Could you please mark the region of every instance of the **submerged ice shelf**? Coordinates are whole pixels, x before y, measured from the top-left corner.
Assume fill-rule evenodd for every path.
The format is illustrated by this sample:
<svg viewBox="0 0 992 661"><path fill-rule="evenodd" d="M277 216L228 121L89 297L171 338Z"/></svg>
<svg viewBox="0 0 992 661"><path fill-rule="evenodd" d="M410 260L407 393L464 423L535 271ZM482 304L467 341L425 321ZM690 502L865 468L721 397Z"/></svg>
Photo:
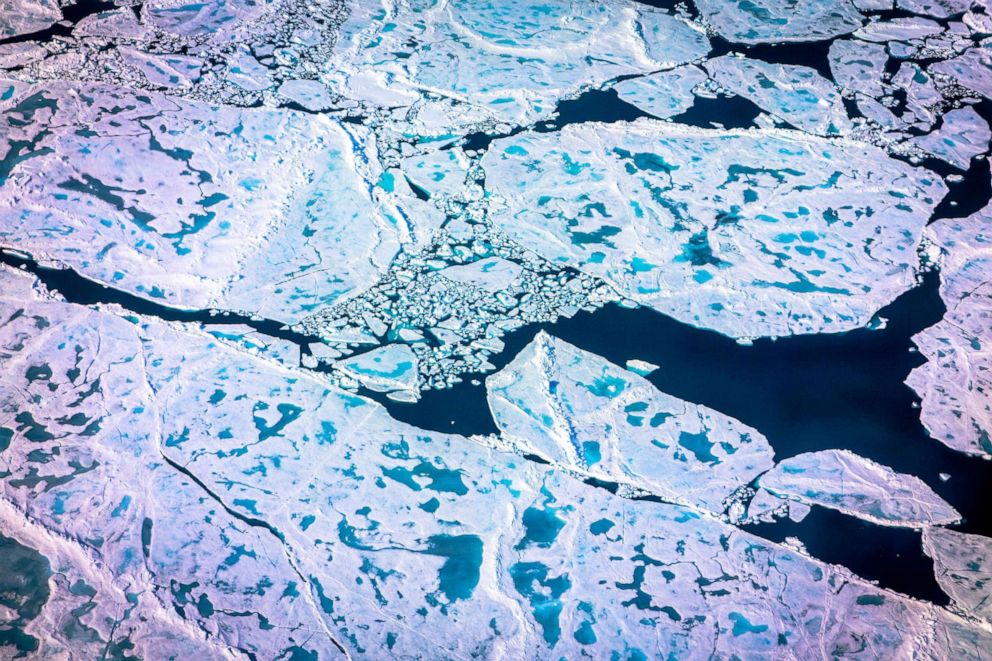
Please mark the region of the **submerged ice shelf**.
<svg viewBox="0 0 992 661"><path fill-rule="evenodd" d="M80 0L0 0L0 569L0 657L133 659L522 658L983 658L992 646L989 584L992 515L981 493L992 451L989 156L992 85L992 14L969 0L612 1L360 0ZM804 363L800 344L843 358L833 371ZM842 554L819 542L831 535L851 535Z"/></svg>

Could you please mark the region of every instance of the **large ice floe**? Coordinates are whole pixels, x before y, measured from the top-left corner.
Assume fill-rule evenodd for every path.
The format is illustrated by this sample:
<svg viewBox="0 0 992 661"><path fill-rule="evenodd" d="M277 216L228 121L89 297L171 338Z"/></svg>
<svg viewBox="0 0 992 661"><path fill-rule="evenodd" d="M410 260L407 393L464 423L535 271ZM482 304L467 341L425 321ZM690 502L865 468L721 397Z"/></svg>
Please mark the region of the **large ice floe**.
<svg viewBox="0 0 992 661"><path fill-rule="evenodd" d="M329 305L370 285L403 243L426 237L428 228L414 228L394 209L376 199L371 185L379 175L373 140L365 129L299 113L242 111L97 85L66 83L35 85L0 83L3 163L0 177L9 193L0 200L0 238L5 244L70 265L88 277L140 295L183 307L240 309L292 323L319 306Z"/></svg>
<svg viewBox="0 0 992 661"><path fill-rule="evenodd" d="M48 599L22 628L41 656L96 656L109 649L152 658L254 656L261 658L326 657L611 656L631 657L764 656L877 655L978 656L992 641L988 631L940 607L899 596L782 546L759 539L690 506L625 499L512 453L487 447L488 440L429 432L397 423L379 405L328 386L317 379L226 347L201 332L45 299L26 276L2 269L2 314L5 473L0 534L43 552L51 566ZM688 415L687 430L699 428L699 415Z"/></svg>
<svg viewBox="0 0 992 661"><path fill-rule="evenodd" d="M789 131L709 131L640 119L632 124L573 124L556 133L526 133L495 142L482 160L488 188L503 202L494 213L494 222L515 240L545 256L610 281L623 296L687 322L739 337L843 330L865 325L877 310L913 284L918 263L917 249L927 217L947 188L932 172L893 160L876 148L849 141L825 141Z"/></svg>
<svg viewBox="0 0 992 661"><path fill-rule="evenodd" d="M622 0L85 0L0 0L0 659L644 659L986 658L992 646L989 523L978 500L992 453L992 215L987 188L992 89L992 15L982 3L959 0L707 0L673 3ZM805 411L722 411L730 396L755 397L721 374L684 374L652 355L602 348L626 335L615 320L640 319L651 343L702 341L729 356L758 349L787 364L811 345L892 347L883 308L917 285L927 268L939 268L939 299L908 332L919 351L906 381L921 401L876 417L909 434L898 448L847 438L807 438ZM893 558L853 537L841 555L815 540L864 531L912 543ZM941 464L939 479L891 453L923 453ZM890 406L885 397L847 407Z"/></svg>

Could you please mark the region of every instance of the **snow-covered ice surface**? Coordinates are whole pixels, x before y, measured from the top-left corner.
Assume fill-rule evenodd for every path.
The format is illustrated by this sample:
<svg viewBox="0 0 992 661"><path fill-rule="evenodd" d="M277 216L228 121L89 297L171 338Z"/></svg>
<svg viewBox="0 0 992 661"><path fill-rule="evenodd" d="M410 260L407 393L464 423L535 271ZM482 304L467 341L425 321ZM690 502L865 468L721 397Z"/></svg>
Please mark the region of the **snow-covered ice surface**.
<svg viewBox="0 0 992 661"><path fill-rule="evenodd" d="M918 263L917 249L926 219L945 193L945 185L932 172L904 164L863 143L825 140L786 130L715 131L641 120L632 124L572 124L555 133L526 133L494 142L482 160L487 186L498 200L493 221L519 243L549 258L609 281L623 296L690 323L740 337L844 330L865 325L876 311L912 285Z"/></svg>
<svg viewBox="0 0 992 661"><path fill-rule="evenodd" d="M309 656L533 656L694 654L703 648L719 655L816 654L823 648L856 652L976 655L992 641L990 633L939 607L900 596L719 521L691 507L625 499L509 452L488 449L482 439L427 432L396 422L377 404L329 386L318 379L224 347L207 335L149 320L44 299L31 289L31 278L3 269L4 369L18 381L5 384L5 434L16 440L8 448L0 533L44 551L58 577L49 582L51 595L25 631L36 639L38 654L92 656L109 647L148 657Z"/></svg>
<svg viewBox="0 0 992 661"><path fill-rule="evenodd" d="M0 658L109 659L630 659L985 658L992 647L992 520L984 490L992 480L992 249L989 159L992 88L992 12L970 0L521 0L0 0ZM793 368L814 376L802 347L882 353L904 368L878 397L838 402L836 433L795 401L762 402L764 381ZM728 361L686 350L700 370L651 347L698 343ZM771 358L742 380L733 362L753 349ZM858 368L837 376L825 365L823 379L876 382Z"/></svg>
<svg viewBox="0 0 992 661"><path fill-rule="evenodd" d="M509 365L486 380L490 408L504 440L525 453L536 454L565 469L642 490L672 502L686 503L719 513L732 493L772 466L772 449L759 432L709 409L661 393L640 376L541 332Z"/></svg>
<svg viewBox="0 0 992 661"><path fill-rule="evenodd" d="M948 309L942 321L918 334L913 340L928 361L909 375L907 382L922 398L921 421L935 438L957 450L992 458L992 336L992 233L989 228L992 221L992 208L988 207L966 218L940 220L926 230L941 254L941 295Z"/></svg>
<svg viewBox="0 0 992 661"><path fill-rule="evenodd" d="M778 497L831 508L880 524L917 527L952 524L960 519L960 515L921 480L913 476L896 473L890 469L845 450L830 450L799 455L782 461L758 479L757 484Z"/></svg>

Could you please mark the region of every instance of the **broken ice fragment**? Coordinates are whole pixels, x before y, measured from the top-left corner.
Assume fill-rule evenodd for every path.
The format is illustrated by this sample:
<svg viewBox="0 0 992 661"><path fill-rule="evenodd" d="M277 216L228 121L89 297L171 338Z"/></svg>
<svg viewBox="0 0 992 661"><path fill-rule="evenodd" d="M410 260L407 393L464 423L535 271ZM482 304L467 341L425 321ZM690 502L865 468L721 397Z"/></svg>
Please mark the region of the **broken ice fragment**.
<svg viewBox="0 0 992 661"><path fill-rule="evenodd" d="M851 32L861 26L864 17L852 3L817 0L791 0L787 3L776 0L751 0L731 2L724 0L697 0L696 5L707 21L723 37L732 42L748 43L806 41L817 41Z"/></svg>
<svg viewBox="0 0 992 661"><path fill-rule="evenodd" d="M542 332L509 364L486 381L490 408L504 439L524 453L537 454L557 465L604 480L625 484L675 502L682 502L721 512L724 498L772 465L772 450L760 433L716 411L666 395L640 376Z"/></svg>
<svg viewBox="0 0 992 661"><path fill-rule="evenodd" d="M781 498L795 500L806 504L823 506L882 525L917 527L955 523L961 516L921 480L914 476L898 473L889 468L845 450L826 450L802 454L781 461L771 470L757 479L760 486Z"/></svg>
<svg viewBox="0 0 992 661"><path fill-rule="evenodd" d="M372 390L382 392L397 390L415 390L417 383L417 358L407 344L390 344L340 361L337 365L344 371Z"/></svg>
<svg viewBox="0 0 992 661"><path fill-rule="evenodd" d="M511 283L522 273L522 267L510 261L497 257L490 257L465 264L450 266L440 271L441 275L453 281L480 287L494 293L499 291L508 290Z"/></svg>
<svg viewBox="0 0 992 661"><path fill-rule="evenodd" d="M925 151L947 162L961 170L967 170L973 157L987 152L992 134L988 125L971 106L947 112L943 117L943 121L940 128L927 135L913 138L912 142Z"/></svg>
<svg viewBox="0 0 992 661"><path fill-rule="evenodd" d="M983 536L958 532L942 528L930 527L923 530L923 549L934 561L934 573L939 585L958 607L968 614L992 622L992 539Z"/></svg>
<svg viewBox="0 0 992 661"><path fill-rule="evenodd" d="M774 64L742 57L723 56L706 62L704 66L713 78L723 87L733 93L747 98L771 114L801 130L818 135L837 135L847 133L851 126L841 98L833 84L824 78L814 69L805 66Z"/></svg>
<svg viewBox="0 0 992 661"><path fill-rule="evenodd" d="M684 66L675 69L653 73L646 76L628 79L616 84L614 88L621 99L660 119L665 119L679 114L691 107L694 99L691 89L706 80L706 74L696 66Z"/></svg>
<svg viewBox="0 0 992 661"><path fill-rule="evenodd" d="M720 131L697 129L644 119L631 123L570 125L555 133L524 133L494 142L483 158L487 186L495 199L492 221L520 244L547 259L607 280L624 296L686 322L737 337L840 331L866 325L877 310L914 284L921 230L947 189L937 175L892 159L881 150L851 141L829 141L789 130Z"/></svg>

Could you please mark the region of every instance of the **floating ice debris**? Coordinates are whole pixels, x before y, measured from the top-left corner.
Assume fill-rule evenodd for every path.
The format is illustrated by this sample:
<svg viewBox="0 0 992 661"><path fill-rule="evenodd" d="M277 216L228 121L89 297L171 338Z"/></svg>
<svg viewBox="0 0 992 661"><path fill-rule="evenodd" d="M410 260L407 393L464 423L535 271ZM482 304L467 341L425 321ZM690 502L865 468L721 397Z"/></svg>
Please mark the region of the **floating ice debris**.
<svg viewBox="0 0 992 661"><path fill-rule="evenodd" d="M947 189L936 175L892 159L874 147L847 141L828 141L789 131L716 131L679 127L656 121L642 120L629 124L567 126L557 134L527 133L496 141L482 159L487 188L498 198L492 221L516 241L553 262L573 266L611 282L624 296L684 321L737 337L838 331L867 325L875 311L915 283L916 251L924 224Z"/></svg>
<svg viewBox="0 0 992 661"><path fill-rule="evenodd" d="M889 468L845 450L826 450L802 454L781 461L771 470L758 478L758 484L766 490L782 498L830 508L882 525L917 527L955 523L961 516L921 480L914 476L897 473Z"/></svg>
<svg viewBox="0 0 992 661"><path fill-rule="evenodd" d="M818 41L852 32L861 26L864 18L852 3L843 0L839 2L818 0L791 0L784 2L777 0L750 0L730 3L725 0L696 0L695 4L716 32L731 42L749 43L807 41Z"/></svg>
<svg viewBox="0 0 992 661"><path fill-rule="evenodd" d="M958 607L968 614L992 622L992 539L978 535L962 533L942 528L925 528L923 534L923 549L934 561L934 573L939 585Z"/></svg>
<svg viewBox="0 0 992 661"><path fill-rule="evenodd" d="M948 308L943 320L918 334L912 339L928 362L912 371L906 381L922 398L921 420L932 436L953 449L992 458L992 342L988 336L992 324L992 283L988 280L992 265L992 235L988 229L992 220L992 207L987 207L967 218L939 220L927 229L927 235L940 249L941 297Z"/></svg>
<svg viewBox="0 0 992 661"><path fill-rule="evenodd" d="M675 69L653 73L646 76L628 79L616 84L614 88L621 99L660 119L664 119L680 114L692 106L694 98L692 92L693 88L706 80L706 74L696 66L683 66Z"/></svg>
<svg viewBox="0 0 992 661"><path fill-rule="evenodd" d="M539 455L555 465L650 492L666 500L685 503L721 512L729 495L772 466L772 449L757 431L705 407L686 402L657 391L647 380L542 332L510 364L486 380L490 409L504 437L522 452Z"/></svg>
<svg viewBox="0 0 992 661"><path fill-rule="evenodd" d="M338 364L341 369L372 390L380 392L387 392L395 390L412 390L416 388L418 374L416 366L417 358L407 344L389 344L341 361Z"/></svg>
<svg viewBox="0 0 992 661"><path fill-rule="evenodd" d="M427 236L426 224L414 230L398 225L396 210L371 198L369 180L378 176L374 145L366 130L303 114L222 108L97 85L9 83L1 87L0 120L5 128L0 147L7 156L0 180L11 183L0 203L0 240L38 256L56 259L95 279L136 294L178 306L241 309L286 322L296 322L317 306L332 304L370 285L403 243Z"/></svg>
<svg viewBox="0 0 992 661"><path fill-rule="evenodd" d="M925 136L913 138L912 142L927 152L953 165L961 170L967 170L972 158L977 155L987 153L992 133L987 123L970 107L948 111L943 117L943 122L940 128Z"/></svg>
<svg viewBox="0 0 992 661"><path fill-rule="evenodd" d="M626 361L626 368L642 376L646 376L658 369L659 366L649 362L638 359L633 359Z"/></svg>
<svg viewBox="0 0 992 661"><path fill-rule="evenodd" d="M814 69L805 66L774 64L737 56L723 56L707 61L704 65L709 74L724 88L735 94L745 97L776 117L801 130L818 135L835 135L847 133L851 125L841 98L834 84L824 78Z"/></svg>
<svg viewBox="0 0 992 661"><path fill-rule="evenodd" d="M930 65L929 70L933 73L947 76L957 84L986 98L992 98L992 45L986 42L972 48L959 56L947 60L939 61Z"/></svg>

